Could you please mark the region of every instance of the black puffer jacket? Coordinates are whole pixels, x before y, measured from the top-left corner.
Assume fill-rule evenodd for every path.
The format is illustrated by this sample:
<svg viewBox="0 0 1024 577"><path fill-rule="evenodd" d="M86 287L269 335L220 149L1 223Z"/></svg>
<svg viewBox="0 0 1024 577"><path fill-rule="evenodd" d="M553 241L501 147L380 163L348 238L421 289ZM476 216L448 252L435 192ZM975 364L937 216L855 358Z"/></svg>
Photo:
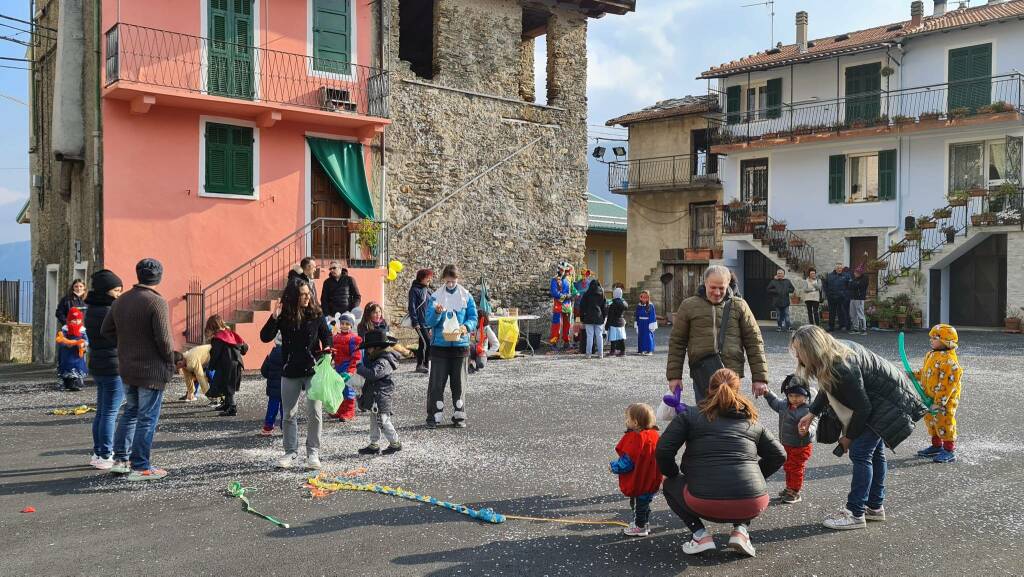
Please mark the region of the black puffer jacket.
<svg viewBox="0 0 1024 577"><path fill-rule="evenodd" d="M370 411L376 402L378 413L387 414L392 414L393 410L392 403L395 387L392 375L399 365L398 356L393 352L388 350L375 357L366 359L357 369L357 374L363 381L362 393L359 398L358 405L361 410Z"/></svg>
<svg viewBox="0 0 1024 577"><path fill-rule="evenodd" d="M624 314L627 307L625 301L621 298L617 298L612 300L611 304L607 307L607 317L605 326L606 328L617 327L625 327L626 325Z"/></svg>
<svg viewBox="0 0 1024 577"><path fill-rule="evenodd" d="M329 351L332 344L332 338L330 330L322 317L311 318L302 323L297 327L283 325L278 319L271 315L260 332L260 340L265 343L273 342L279 330L282 338L283 377L292 378L300 378L312 376L314 372L314 366L322 351Z"/></svg>
<svg viewBox="0 0 1024 577"><path fill-rule="evenodd" d="M583 324L598 325L604 325L607 314L607 302L600 284L595 280L590 283L587 290L581 298L578 306L580 310L581 319Z"/></svg>
<svg viewBox="0 0 1024 577"><path fill-rule="evenodd" d="M321 303L325 316L332 317L337 313L343 313L350 312L360 304L361 296L354 279L348 275L347 270L343 269L341 274L336 280L332 275L322 282Z"/></svg>
<svg viewBox="0 0 1024 577"><path fill-rule="evenodd" d="M829 393L853 412L850 422L843 435L851 439L857 439L868 427L880 436L889 448L893 449L910 436L916 423L923 417L927 410L920 400L906 373L892 363L860 345L849 341L839 341L853 351L853 356L845 362L837 363L834 369L838 377L837 385ZM811 413L820 416L828 404L828 396L819 392L810 408Z"/></svg>
<svg viewBox="0 0 1024 577"><path fill-rule="evenodd" d="M706 499L743 499L760 497L768 492L765 479L778 470L787 459L784 449L774 436L759 423L749 421L745 413L732 413L721 415L711 422L696 408L692 407L675 417L662 435L656 447L655 456L661 473L669 478L684 474L689 492L696 497ZM685 443L685 448L680 465L676 464L676 455Z"/></svg>
<svg viewBox="0 0 1024 577"><path fill-rule="evenodd" d="M108 294L91 291L86 296L85 302L88 306L84 316L84 325L89 338L89 346L88 365L89 373L95 376L115 376L119 374L117 346L117 342L102 336L101 327L115 299Z"/></svg>
<svg viewBox="0 0 1024 577"><path fill-rule="evenodd" d="M851 300L867 300L867 295L869 282L867 275L862 275L859 277L853 276L849 284L849 295Z"/></svg>

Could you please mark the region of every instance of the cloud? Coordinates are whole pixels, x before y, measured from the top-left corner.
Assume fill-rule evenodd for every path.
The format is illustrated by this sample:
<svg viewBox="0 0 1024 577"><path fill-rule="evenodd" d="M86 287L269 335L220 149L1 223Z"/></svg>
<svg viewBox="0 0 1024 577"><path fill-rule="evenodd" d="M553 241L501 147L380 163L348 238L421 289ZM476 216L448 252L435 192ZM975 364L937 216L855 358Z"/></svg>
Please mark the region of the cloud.
<svg viewBox="0 0 1024 577"><path fill-rule="evenodd" d="M28 197L28 193L14 190L1 186L0 187L0 205L5 205L19 203L23 203Z"/></svg>

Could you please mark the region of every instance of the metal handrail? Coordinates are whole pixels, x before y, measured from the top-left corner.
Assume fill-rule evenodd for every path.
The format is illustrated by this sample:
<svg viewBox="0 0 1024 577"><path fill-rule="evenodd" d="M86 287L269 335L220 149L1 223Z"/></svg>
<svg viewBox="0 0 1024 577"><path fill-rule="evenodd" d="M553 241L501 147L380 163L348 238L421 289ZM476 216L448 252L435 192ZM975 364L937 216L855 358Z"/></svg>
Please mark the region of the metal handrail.
<svg viewBox="0 0 1024 577"><path fill-rule="evenodd" d="M718 162L717 155L710 155L687 154L608 162L608 175L609 189L614 192L664 187L669 187L718 182Z"/></svg>
<svg viewBox="0 0 1024 577"><path fill-rule="evenodd" d="M745 204L739 207L723 205L723 226L728 233L749 233L769 247L772 252L785 259L788 267L794 271L802 271L815 265L813 246L783 223L770 216L767 212L767 204L764 200Z"/></svg>
<svg viewBox="0 0 1024 577"><path fill-rule="evenodd" d="M384 118L388 117L389 76L387 71L353 63L314 57L131 24L117 23L106 32L105 82L107 86L122 80L204 94L289 105L324 111L359 114Z"/></svg>

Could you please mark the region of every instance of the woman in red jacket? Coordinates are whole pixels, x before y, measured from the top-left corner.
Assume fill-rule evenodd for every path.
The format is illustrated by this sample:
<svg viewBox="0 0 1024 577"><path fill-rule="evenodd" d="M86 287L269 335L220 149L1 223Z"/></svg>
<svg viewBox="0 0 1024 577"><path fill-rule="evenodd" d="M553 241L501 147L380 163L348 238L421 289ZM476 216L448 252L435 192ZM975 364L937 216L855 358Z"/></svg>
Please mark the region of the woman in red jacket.
<svg viewBox="0 0 1024 577"><path fill-rule="evenodd" d="M627 430L615 448L620 458L610 464L611 471L619 476L619 484L621 492L630 499L630 506L634 516L633 521L623 532L630 536L645 536L649 535L648 522L650 511L650 504L660 488L662 477L655 458L655 451L659 438L654 409L640 402L627 407L625 419Z"/></svg>

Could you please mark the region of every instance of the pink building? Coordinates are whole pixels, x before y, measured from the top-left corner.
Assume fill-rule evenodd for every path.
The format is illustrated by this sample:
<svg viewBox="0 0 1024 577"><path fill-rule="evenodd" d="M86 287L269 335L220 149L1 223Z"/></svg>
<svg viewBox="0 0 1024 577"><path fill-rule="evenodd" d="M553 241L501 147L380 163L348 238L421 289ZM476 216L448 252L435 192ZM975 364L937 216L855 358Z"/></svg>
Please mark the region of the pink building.
<svg viewBox="0 0 1024 577"><path fill-rule="evenodd" d="M370 4L345 0L225 0L121 2L102 1L103 54L102 89L102 147L103 151L102 246L104 265L131 280L136 260L148 256L161 260L167 273L159 289L170 304L174 331L183 344L201 342L203 320L216 312L232 323L252 346L258 364L267 347L258 345L258 331L282 286L288 269L306 254L323 261L343 259L360 286L364 302L382 299L385 232L376 224L379 198L372 199L368 177L383 174L371 151L374 140L386 129L386 75L367 65L371 54Z"/></svg>

